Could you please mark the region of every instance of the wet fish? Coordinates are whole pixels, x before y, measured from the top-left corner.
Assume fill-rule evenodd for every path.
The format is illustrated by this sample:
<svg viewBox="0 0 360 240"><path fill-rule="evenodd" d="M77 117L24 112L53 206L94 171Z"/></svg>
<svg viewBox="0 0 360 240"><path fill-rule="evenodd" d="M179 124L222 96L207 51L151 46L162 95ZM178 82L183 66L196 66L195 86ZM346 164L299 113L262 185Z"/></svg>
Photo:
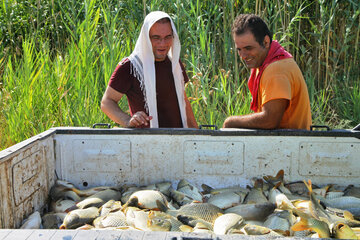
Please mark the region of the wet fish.
<svg viewBox="0 0 360 240"><path fill-rule="evenodd" d="M185 179L181 179L183 180L180 180L177 187L177 191L184 193L187 196L192 199L196 201L201 202L203 201L203 197L198 188L186 180Z"/></svg>
<svg viewBox="0 0 360 240"><path fill-rule="evenodd" d="M344 196L350 196L360 198L360 187L356 187L353 185L349 185L344 191Z"/></svg>
<svg viewBox="0 0 360 240"><path fill-rule="evenodd" d="M340 239L358 239L358 238L354 231L347 225L341 222L334 224L333 230L335 238Z"/></svg>
<svg viewBox="0 0 360 240"><path fill-rule="evenodd" d="M283 236L284 235L289 235L291 226L295 223L296 219L294 215L290 212L288 210L284 210L282 211L276 211L268 216L263 225L263 226L271 229L277 232L281 232Z"/></svg>
<svg viewBox="0 0 360 240"><path fill-rule="evenodd" d="M104 204L99 208L100 214L100 216L104 216L111 212L118 211L116 210L121 210L122 206L120 201L116 201L112 199L113 200L110 200Z"/></svg>
<svg viewBox="0 0 360 240"><path fill-rule="evenodd" d="M330 238L330 231L327 223L323 221L312 218L312 217L305 214L299 217L302 219L291 227L291 230L296 231L311 230L317 232L320 238Z"/></svg>
<svg viewBox="0 0 360 240"><path fill-rule="evenodd" d="M81 201L81 197L79 197L72 189L74 188L69 188L68 186L70 185L61 185L55 184L55 185L51 187L49 194L51 199L54 201L62 200L67 199L71 200L76 202Z"/></svg>
<svg viewBox="0 0 360 240"><path fill-rule="evenodd" d="M213 195L228 192L241 192L247 194L249 191L249 189L243 188L239 186L236 186L224 188L213 188L205 184L202 184L203 194L211 194Z"/></svg>
<svg viewBox="0 0 360 240"><path fill-rule="evenodd" d="M79 196L83 198L85 198L93 195L99 192L101 192L105 190L111 189L115 191L120 191L120 189L114 187L104 186L100 186L96 187L82 190L76 188L72 188L73 191Z"/></svg>
<svg viewBox="0 0 360 240"><path fill-rule="evenodd" d="M241 204L231 208L226 209L224 213L235 213L241 216L246 220L264 221L267 216L274 212L276 205L272 203L268 202L264 202L266 203L254 204Z"/></svg>
<svg viewBox="0 0 360 240"><path fill-rule="evenodd" d="M58 201L54 202L51 203L51 210L58 213L65 212L69 209L75 206L76 204L76 202L72 200L65 199L59 199Z"/></svg>
<svg viewBox="0 0 360 240"><path fill-rule="evenodd" d="M246 204L251 203L263 203L268 202L268 200L264 194L263 192L262 185L263 187L263 182L261 179L257 179L254 184L254 186L247 195L244 201L242 201Z"/></svg>
<svg viewBox="0 0 360 240"><path fill-rule="evenodd" d="M240 193L228 191L228 192L221 193L213 195L206 201L222 209L226 209L237 205L241 203L244 199L246 195L245 193Z"/></svg>
<svg viewBox="0 0 360 240"><path fill-rule="evenodd" d="M156 202L159 201L165 205L165 206L169 206L166 198L160 191L154 190L141 190L133 193L130 197L128 201L124 204L123 208L125 208L129 206L134 206L145 209L155 210L159 210Z"/></svg>
<svg viewBox="0 0 360 240"><path fill-rule="evenodd" d="M229 213L222 215L215 219L213 230L215 234L225 235L226 234L232 229L238 229L238 231L243 224L244 226L244 220L240 215L233 213Z"/></svg>
<svg viewBox="0 0 360 240"><path fill-rule="evenodd" d="M97 228L119 227L122 226L128 226L128 223L127 223L125 214L121 211L120 210L113 212L109 212L109 213L103 216L98 217L93 221L93 225Z"/></svg>
<svg viewBox="0 0 360 240"><path fill-rule="evenodd" d="M279 234L268 228L261 226L249 224L246 224L243 228L243 230L246 235L263 235L275 237L281 236L283 236Z"/></svg>
<svg viewBox="0 0 360 240"><path fill-rule="evenodd" d="M46 213L48 214L44 214L41 219L42 219L42 224L44 229L59 229L59 228L63 222L65 217L68 214L66 213Z"/></svg>
<svg viewBox="0 0 360 240"><path fill-rule="evenodd" d="M100 207L105 203L110 200L114 200L116 201L120 200L121 196L121 193L117 190L110 188L102 191L100 191L98 192L93 195L92 195L77 203L76 206L77 208L82 209L90 207L95 207L99 208Z"/></svg>
<svg viewBox="0 0 360 240"><path fill-rule="evenodd" d="M176 218L170 215L163 212L157 211L150 211L148 218L147 225L150 230L155 231L181 231L180 227L184 224L181 222Z"/></svg>
<svg viewBox="0 0 360 240"><path fill-rule="evenodd" d="M171 188L169 191L170 191L170 196L181 206L187 204L192 203L194 200L185 194L186 193L180 192Z"/></svg>
<svg viewBox="0 0 360 240"><path fill-rule="evenodd" d="M149 230L147 226L148 217L149 213L147 210L143 210L139 208L135 207L128 207L123 210L126 216L127 223L131 226L144 231L148 231Z"/></svg>
<svg viewBox="0 0 360 240"><path fill-rule="evenodd" d="M39 229L41 225L41 221L42 222L40 213L37 211L36 211L29 215L29 216L25 221L24 219L22 226L21 225L20 229Z"/></svg>
<svg viewBox="0 0 360 240"><path fill-rule="evenodd" d="M60 227L60 229L74 229L83 225L86 224L92 223L95 218L98 217L99 213L99 209L96 207L88 207L90 208L80 209L76 209L68 213L65 218L63 223Z"/></svg>
<svg viewBox="0 0 360 240"><path fill-rule="evenodd" d="M201 219L207 222L212 223L216 220L216 218L224 213L223 210L218 207L208 203L199 203L193 202L195 203L188 204L181 207L180 209L176 210L172 210L175 214L178 219L184 223L188 222L192 220ZM184 219L186 219L186 222L184 222Z"/></svg>
<svg viewBox="0 0 360 240"><path fill-rule="evenodd" d="M278 183L277 185L273 186L275 187L271 189L269 195L269 201L277 206L278 206L283 202L287 202L288 205L292 205L291 201L287 198L287 196L277 189Z"/></svg>

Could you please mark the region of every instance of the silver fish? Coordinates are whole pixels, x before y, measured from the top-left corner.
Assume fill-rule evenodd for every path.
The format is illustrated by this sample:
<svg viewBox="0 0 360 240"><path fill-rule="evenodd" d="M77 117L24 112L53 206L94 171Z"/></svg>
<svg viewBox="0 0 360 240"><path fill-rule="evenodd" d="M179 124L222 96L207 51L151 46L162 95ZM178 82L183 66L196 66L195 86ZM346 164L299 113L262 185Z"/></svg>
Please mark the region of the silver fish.
<svg viewBox="0 0 360 240"><path fill-rule="evenodd" d="M235 213L241 216L246 220L264 221L267 216L274 212L276 205L272 203L268 202L264 202L266 203L254 204L241 204L231 208L226 209L224 213Z"/></svg>

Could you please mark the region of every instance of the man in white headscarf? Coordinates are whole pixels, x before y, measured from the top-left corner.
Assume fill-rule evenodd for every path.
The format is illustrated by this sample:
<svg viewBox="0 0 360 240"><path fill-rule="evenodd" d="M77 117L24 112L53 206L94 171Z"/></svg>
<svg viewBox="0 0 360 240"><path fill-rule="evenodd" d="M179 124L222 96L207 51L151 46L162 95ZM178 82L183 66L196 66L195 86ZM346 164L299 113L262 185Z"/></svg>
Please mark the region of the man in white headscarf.
<svg viewBox="0 0 360 240"><path fill-rule="evenodd" d="M134 50L130 56L122 60L116 68L112 75L101 102L101 109L108 117L117 123L125 127L178 128L198 128L197 124L190 104L186 96L184 85L188 80L184 67L179 59L180 53L180 41L173 22L168 14L160 11L156 11L148 14L145 19L138 39ZM118 103L124 94L127 96L131 117L119 108Z"/></svg>

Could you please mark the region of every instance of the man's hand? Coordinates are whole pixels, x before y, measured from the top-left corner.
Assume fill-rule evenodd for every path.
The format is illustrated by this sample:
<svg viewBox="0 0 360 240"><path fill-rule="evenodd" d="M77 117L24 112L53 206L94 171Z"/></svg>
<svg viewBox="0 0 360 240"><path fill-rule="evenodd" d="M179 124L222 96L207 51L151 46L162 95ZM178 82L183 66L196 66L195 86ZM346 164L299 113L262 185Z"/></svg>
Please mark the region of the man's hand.
<svg viewBox="0 0 360 240"><path fill-rule="evenodd" d="M127 127L134 128L134 127L138 127L142 125L148 126L150 123L151 118L152 120L152 116L148 116L145 112L141 111L137 112L136 112L130 119L127 125Z"/></svg>

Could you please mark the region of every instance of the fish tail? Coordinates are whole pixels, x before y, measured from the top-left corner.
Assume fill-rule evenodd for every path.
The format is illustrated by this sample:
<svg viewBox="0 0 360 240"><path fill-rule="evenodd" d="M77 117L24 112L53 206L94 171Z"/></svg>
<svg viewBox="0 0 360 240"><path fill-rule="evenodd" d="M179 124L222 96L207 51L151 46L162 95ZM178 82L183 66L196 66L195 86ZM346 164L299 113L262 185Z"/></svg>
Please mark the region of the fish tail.
<svg viewBox="0 0 360 240"><path fill-rule="evenodd" d="M157 207L158 207L160 211L165 212L169 209L165 204L158 200L156 200Z"/></svg>
<svg viewBox="0 0 360 240"><path fill-rule="evenodd" d="M301 220L293 225L291 228L291 230L296 231L300 231L309 230L310 228L308 222L305 218L300 218Z"/></svg>
<svg viewBox="0 0 360 240"><path fill-rule="evenodd" d="M283 182L284 176L284 170L283 169L279 170L279 171L275 177L277 179L281 182Z"/></svg>

